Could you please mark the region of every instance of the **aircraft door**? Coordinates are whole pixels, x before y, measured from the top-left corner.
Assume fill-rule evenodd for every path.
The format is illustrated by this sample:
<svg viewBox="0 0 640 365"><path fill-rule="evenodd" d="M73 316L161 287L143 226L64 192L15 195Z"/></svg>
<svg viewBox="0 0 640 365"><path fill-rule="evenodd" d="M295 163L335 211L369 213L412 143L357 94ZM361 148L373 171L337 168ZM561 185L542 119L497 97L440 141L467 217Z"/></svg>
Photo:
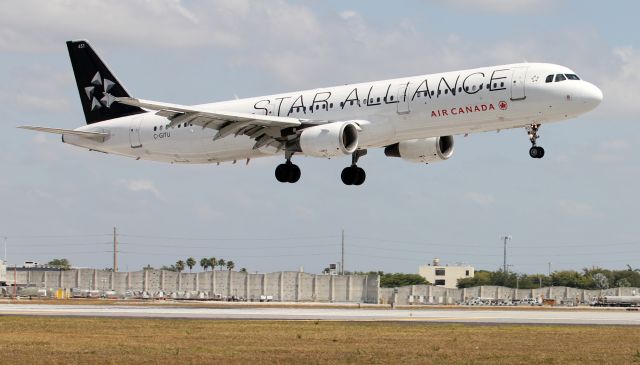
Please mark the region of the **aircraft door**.
<svg viewBox="0 0 640 365"><path fill-rule="evenodd" d="M130 125L130 129L129 134L130 144L132 148L138 148L142 147L140 132L142 120L141 118L133 118L131 123Z"/></svg>
<svg viewBox="0 0 640 365"><path fill-rule="evenodd" d="M398 85L397 94L397 101L398 99L397 108L397 114L408 114L410 111L409 101L408 90L409 83Z"/></svg>
<svg viewBox="0 0 640 365"><path fill-rule="evenodd" d="M511 101L524 100L526 97L525 88L525 84L527 69L527 67L519 67L513 69L512 73L511 90Z"/></svg>

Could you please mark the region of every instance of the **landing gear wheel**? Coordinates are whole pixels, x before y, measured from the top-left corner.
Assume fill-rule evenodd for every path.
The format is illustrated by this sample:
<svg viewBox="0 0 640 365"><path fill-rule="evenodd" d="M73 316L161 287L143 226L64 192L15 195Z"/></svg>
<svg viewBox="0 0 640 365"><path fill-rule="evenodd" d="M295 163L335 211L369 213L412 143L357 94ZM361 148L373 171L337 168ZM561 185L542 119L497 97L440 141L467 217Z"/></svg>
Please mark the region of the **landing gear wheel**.
<svg viewBox="0 0 640 365"><path fill-rule="evenodd" d="M282 183L289 182L291 176L291 172L287 164L282 164L278 165L275 171L275 176L278 181Z"/></svg>
<svg viewBox="0 0 640 365"><path fill-rule="evenodd" d="M299 180L301 176L301 172L300 168L296 165L288 161L287 163L278 165L275 171L275 176L278 181L282 183L295 183Z"/></svg>
<svg viewBox="0 0 640 365"><path fill-rule="evenodd" d="M300 168L296 165L295 164L291 164L290 167L291 173L290 177L288 181L290 183L295 183L299 180L301 176L301 172Z"/></svg>
<svg viewBox="0 0 640 365"><path fill-rule="evenodd" d="M543 148L536 145L536 142L539 137L538 132L540 124L532 124L528 126L527 125L526 130L527 130L529 139L532 145L529 151L530 157L538 159L544 157L545 152Z"/></svg>
<svg viewBox="0 0 640 365"><path fill-rule="evenodd" d="M537 159L539 159L543 157L544 155L544 150L542 147L536 146L534 146L530 148L529 153L530 157Z"/></svg>
<svg viewBox="0 0 640 365"><path fill-rule="evenodd" d="M358 159L368 153L366 149L361 150L356 150L352 155L352 162L351 166L344 168L341 174L341 179L345 185L362 185L366 179L366 175L365 170L357 166Z"/></svg>
<svg viewBox="0 0 640 365"><path fill-rule="evenodd" d="M358 186L363 184L365 182L366 178L366 173L363 168L357 167L357 178L354 184Z"/></svg>
<svg viewBox="0 0 640 365"><path fill-rule="evenodd" d="M346 185L354 185L358 186L363 184L366 178L366 173L362 168L355 166L350 166L343 169L341 176L342 182Z"/></svg>
<svg viewBox="0 0 640 365"><path fill-rule="evenodd" d="M351 167L347 167L342 170L341 177L342 182L346 185L353 185L355 181L355 170Z"/></svg>

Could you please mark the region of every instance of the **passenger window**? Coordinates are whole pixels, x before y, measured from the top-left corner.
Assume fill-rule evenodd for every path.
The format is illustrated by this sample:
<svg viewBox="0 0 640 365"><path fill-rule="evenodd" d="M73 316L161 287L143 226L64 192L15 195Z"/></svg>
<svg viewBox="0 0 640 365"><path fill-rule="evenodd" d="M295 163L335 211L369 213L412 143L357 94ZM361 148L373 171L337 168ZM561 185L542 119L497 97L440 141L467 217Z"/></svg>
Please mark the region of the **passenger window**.
<svg viewBox="0 0 640 365"><path fill-rule="evenodd" d="M558 82L566 80L566 77L562 74L557 74L555 80L555 82Z"/></svg>
<svg viewBox="0 0 640 365"><path fill-rule="evenodd" d="M163 130L163 126L160 126L159 129L161 132Z"/></svg>
<svg viewBox="0 0 640 365"><path fill-rule="evenodd" d="M332 108L333 108L333 103L330 103L329 107Z"/></svg>
<svg viewBox="0 0 640 365"><path fill-rule="evenodd" d="M380 101L381 101L379 96L377 99L378 104Z"/></svg>
<svg viewBox="0 0 640 365"><path fill-rule="evenodd" d="M501 82L500 87L504 87L504 82Z"/></svg>
<svg viewBox="0 0 640 365"><path fill-rule="evenodd" d="M459 87L458 90L458 92L461 92L462 91L462 87Z"/></svg>
<svg viewBox="0 0 640 365"><path fill-rule="evenodd" d="M390 96L390 100L393 101L394 100L394 96Z"/></svg>
<svg viewBox="0 0 640 365"><path fill-rule="evenodd" d="M187 127L187 123L185 122L183 126L186 128Z"/></svg>
<svg viewBox="0 0 640 365"><path fill-rule="evenodd" d="M319 110L320 106L321 105L316 105L316 110Z"/></svg>
<svg viewBox="0 0 640 365"><path fill-rule="evenodd" d="M431 91L431 96L434 96L435 92L436 91Z"/></svg>
<svg viewBox="0 0 640 365"><path fill-rule="evenodd" d="M322 106L323 111L324 110L326 109L326 105L324 103Z"/></svg>
<svg viewBox="0 0 640 365"><path fill-rule="evenodd" d="M473 92L474 90L475 92L477 88L474 84L472 87Z"/></svg>
<svg viewBox="0 0 640 365"><path fill-rule="evenodd" d="M178 124L177 127L180 128L181 126L181 124Z"/></svg>
<svg viewBox="0 0 640 365"><path fill-rule="evenodd" d="M353 100L352 100L348 103L351 105L353 105Z"/></svg>
<svg viewBox="0 0 640 365"><path fill-rule="evenodd" d="M573 80L580 80L580 79L577 75L573 74L566 74L564 75L568 78L566 79Z"/></svg>
<svg viewBox="0 0 640 365"><path fill-rule="evenodd" d="M152 130L157 131L157 126L154 126L154 129Z"/></svg>
<svg viewBox="0 0 640 365"><path fill-rule="evenodd" d="M484 85L485 84L481 84L479 87L479 90L482 90Z"/></svg>
<svg viewBox="0 0 640 365"><path fill-rule="evenodd" d="M448 94L448 91L450 90L446 89L445 90L445 94Z"/></svg>
<svg viewBox="0 0 640 365"><path fill-rule="evenodd" d="M549 83L553 82L554 76L555 75L548 75L546 78L545 82L548 83Z"/></svg>

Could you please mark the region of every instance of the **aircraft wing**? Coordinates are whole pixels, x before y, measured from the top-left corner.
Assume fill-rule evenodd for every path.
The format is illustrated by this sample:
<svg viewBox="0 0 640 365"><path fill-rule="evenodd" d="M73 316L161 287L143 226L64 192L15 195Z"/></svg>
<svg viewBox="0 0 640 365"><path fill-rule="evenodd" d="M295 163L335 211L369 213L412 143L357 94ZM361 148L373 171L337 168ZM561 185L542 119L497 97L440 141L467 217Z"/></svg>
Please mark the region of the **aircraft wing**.
<svg viewBox="0 0 640 365"><path fill-rule="evenodd" d="M164 116L170 120L170 127L186 122L192 124L198 125L204 128L212 128L219 131L214 137L215 140L234 134L237 136L243 133L256 141L254 149L269 145L280 149L284 147L284 142L281 131L282 129L302 126L304 121L295 118L244 113L208 110L198 107L144 100L128 97L123 97L114 99L119 103L157 111L156 115Z"/></svg>
<svg viewBox="0 0 640 365"><path fill-rule="evenodd" d="M41 132L64 135L72 135L81 137L86 138L99 140L103 141L109 134L105 132L95 132L81 131L66 129L54 128L31 126L18 126L17 128L36 131Z"/></svg>

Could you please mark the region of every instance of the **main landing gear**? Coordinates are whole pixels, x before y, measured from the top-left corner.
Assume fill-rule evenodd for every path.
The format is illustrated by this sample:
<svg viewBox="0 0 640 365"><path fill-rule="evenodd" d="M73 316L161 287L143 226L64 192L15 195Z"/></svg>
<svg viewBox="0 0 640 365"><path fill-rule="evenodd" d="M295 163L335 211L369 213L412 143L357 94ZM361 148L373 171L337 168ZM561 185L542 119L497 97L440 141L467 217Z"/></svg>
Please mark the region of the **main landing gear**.
<svg viewBox="0 0 640 365"><path fill-rule="evenodd" d="M529 151L529 154L531 158L539 159L545 156L545 151L543 147L537 146L536 142L539 137L538 132L540 124L532 124L528 126L527 125L526 130L527 130L529 139L532 145Z"/></svg>
<svg viewBox="0 0 640 365"><path fill-rule="evenodd" d="M345 185L362 185L366 179L366 175L365 170L357 166L358 159L363 156L367 154L367 150L356 150L352 155L352 162L351 166L344 168L341 174L341 179Z"/></svg>
<svg viewBox="0 0 640 365"><path fill-rule="evenodd" d="M291 162L292 152L291 154L287 153L286 156L286 163L278 165L275 171L275 176L278 181L284 183L296 183L300 179L301 175L301 171L299 167Z"/></svg>

